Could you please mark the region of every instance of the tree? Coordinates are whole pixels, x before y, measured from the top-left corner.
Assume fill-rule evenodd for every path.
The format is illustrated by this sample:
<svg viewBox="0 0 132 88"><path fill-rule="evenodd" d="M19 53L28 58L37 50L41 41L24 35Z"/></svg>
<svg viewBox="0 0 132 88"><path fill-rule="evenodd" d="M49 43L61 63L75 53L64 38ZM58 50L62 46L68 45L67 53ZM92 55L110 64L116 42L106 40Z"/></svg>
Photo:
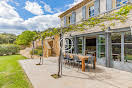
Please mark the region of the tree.
<svg viewBox="0 0 132 88"><path fill-rule="evenodd" d="M21 32L23 33L19 35L16 40L16 44L21 45L25 45L25 46L30 44L30 43L36 35L36 32L30 31L26 30L28 31Z"/></svg>
<svg viewBox="0 0 132 88"><path fill-rule="evenodd" d="M3 33L1 34L0 35L0 44L13 44L16 39L16 35L13 34Z"/></svg>

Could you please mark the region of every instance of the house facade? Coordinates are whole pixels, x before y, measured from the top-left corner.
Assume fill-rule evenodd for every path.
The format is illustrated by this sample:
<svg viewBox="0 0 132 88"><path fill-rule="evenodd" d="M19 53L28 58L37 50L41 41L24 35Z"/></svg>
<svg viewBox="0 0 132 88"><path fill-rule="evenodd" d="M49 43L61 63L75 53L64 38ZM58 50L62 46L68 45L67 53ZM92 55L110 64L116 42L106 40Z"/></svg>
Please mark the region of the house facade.
<svg viewBox="0 0 132 88"><path fill-rule="evenodd" d="M118 69L132 72L132 33L131 29L132 21L132 11L131 10L127 17L129 18L124 22L126 23L122 23L114 20L116 25L108 27L107 30L103 31L100 27L96 26L91 28L87 27L86 29L88 30L80 31L75 31L67 33L63 36L67 37L71 37L72 35L72 39L74 42L73 48L67 51L65 47L65 52L69 53L73 53L87 55L87 54L96 53L97 63L104 66L109 67L116 68ZM132 1L130 0L83 0L83 1L74 6L61 14L59 16L61 20L61 25L62 27L66 27L70 25L76 25L82 22L83 21L88 19L92 17L102 16L118 10L122 7L128 4L131 4ZM67 40L65 44L63 45L66 47L71 47L72 43L71 41ZM107 21L103 23L105 24L109 24L112 22Z"/></svg>

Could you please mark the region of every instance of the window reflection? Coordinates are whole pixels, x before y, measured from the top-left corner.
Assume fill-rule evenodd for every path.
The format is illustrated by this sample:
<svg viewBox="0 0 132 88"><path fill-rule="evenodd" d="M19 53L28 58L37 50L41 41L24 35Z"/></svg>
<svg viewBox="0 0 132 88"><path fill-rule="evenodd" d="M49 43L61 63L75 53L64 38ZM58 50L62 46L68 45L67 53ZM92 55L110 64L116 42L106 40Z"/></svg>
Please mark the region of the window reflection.
<svg viewBox="0 0 132 88"><path fill-rule="evenodd" d="M98 38L98 58L104 58L105 56L105 36L103 35L99 35Z"/></svg>
<svg viewBox="0 0 132 88"><path fill-rule="evenodd" d="M90 17L94 16L94 6L90 6L92 7L89 7L89 15Z"/></svg>
<svg viewBox="0 0 132 88"><path fill-rule="evenodd" d="M122 5L123 4L125 4L129 1L127 0L116 0L116 6L118 7Z"/></svg>
<svg viewBox="0 0 132 88"><path fill-rule="evenodd" d="M131 32L126 32L124 36L125 40L125 56L124 54L125 58L124 56L125 60L125 61L130 62L132 62L132 37Z"/></svg>

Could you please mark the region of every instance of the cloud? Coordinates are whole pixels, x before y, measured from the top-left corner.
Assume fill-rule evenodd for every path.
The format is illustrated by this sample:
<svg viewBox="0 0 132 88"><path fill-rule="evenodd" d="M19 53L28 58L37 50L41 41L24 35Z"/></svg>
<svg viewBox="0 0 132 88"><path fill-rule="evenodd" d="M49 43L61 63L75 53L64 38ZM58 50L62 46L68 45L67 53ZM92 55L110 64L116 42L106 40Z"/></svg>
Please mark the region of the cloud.
<svg viewBox="0 0 132 88"><path fill-rule="evenodd" d="M65 6L65 7L69 7L70 8L83 1L84 0L74 0L74 2L70 4L66 5Z"/></svg>
<svg viewBox="0 0 132 88"><path fill-rule="evenodd" d="M46 4L45 2L41 1L42 4L44 4L44 8L46 12L53 13L52 9L51 9L50 5Z"/></svg>
<svg viewBox="0 0 132 88"><path fill-rule="evenodd" d="M3 32L11 33L20 34L22 31L27 30L38 30L42 31L48 28L54 27L58 27L60 23L60 21L58 17L58 15L61 13L57 13L52 15L41 15L35 16L26 20L23 20L15 10L15 8L10 5L5 1L0 1L0 8L1 6L0 11L0 33Z"/></svg>
<svg viewBox="0 0 132 88"><path fill-rule="evenodd" d="M25 28L26 27L22 26L22 22L25 21L21 18L20 18L19 14L15 11L15 8L7 4L7 1L0 1L0 32L8 32L12 30L12 29L20 31L18 30L24 30Z"/></svg>
<svg viewBox="0 0 132 88"><path fill-rule="evenodd" d="M26 6L24 7L25 9L33 14L37 15L41 15L44 14L44 13L41 6L36 2L34 2L26 1Z"/></svg>
<svg viewBox="0 0 132 88"><path fill-rule="evenodd" d="M4 18L8 19L15 18L19 18L19 14L15 11L15 8L7 4L8 3L4 1L0 1L0 18Z"/></svg>
<svg viewBox="0 0 132 88"><path fill-rule="evenodd" d="M40 30L40 31L44 30L48 28L57 27L60 25L60 18L59 20L58 15L61 13L57 13L57 14L50 15L46 15L36 16L32 18L30 18L23 23L25 24L27 28L31 30L32 29L36 30Z"/></svg>

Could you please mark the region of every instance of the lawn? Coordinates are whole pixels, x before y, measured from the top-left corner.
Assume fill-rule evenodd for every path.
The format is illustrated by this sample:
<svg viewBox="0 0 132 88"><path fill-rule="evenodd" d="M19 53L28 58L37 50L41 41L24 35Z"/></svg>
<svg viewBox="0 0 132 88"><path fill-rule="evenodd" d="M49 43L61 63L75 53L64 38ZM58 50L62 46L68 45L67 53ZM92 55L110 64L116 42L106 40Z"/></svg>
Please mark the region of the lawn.
<svg viewBox="0 0 132 88"><path fill-rule="evenodd" d="M26 58L20 55L13 55L9 56L0 56L0 88L32 88L31 84L25 74L23 70L18 62L18 60L26 59Z"/></svg>
<svg viewBox="0 0 132 88"><path fill-rule="evenodd" d="M132 55L128 55L126 56L127 60L132 60Z"/></svg>

